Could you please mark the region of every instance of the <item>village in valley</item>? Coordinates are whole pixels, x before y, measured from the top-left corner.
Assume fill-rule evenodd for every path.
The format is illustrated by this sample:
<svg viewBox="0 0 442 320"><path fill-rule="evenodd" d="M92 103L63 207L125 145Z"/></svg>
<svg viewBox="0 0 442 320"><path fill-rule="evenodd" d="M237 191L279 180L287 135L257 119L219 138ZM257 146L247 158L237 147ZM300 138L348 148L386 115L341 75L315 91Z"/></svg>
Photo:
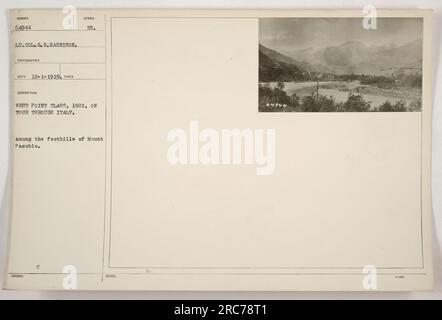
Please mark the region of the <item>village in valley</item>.
<svg viewBox="0 0 442 320"><path fill-rule="evenodd" d="M267 26L269 35L274 36L275 40L263 37L266 42L280 47L279 51L268 44L259 43L259 112L405 112L422 111L422 39L413 39L402 44L388 43L390 44L365 43L361 40L346 41L330 39L331 45L323 47L291 48L291 42L283 43ZM294 43L297 41L296 36L288 39ZM330 25L339 23L331 20ZM289 30L285 30L285 35L290 34Z"/></svg>

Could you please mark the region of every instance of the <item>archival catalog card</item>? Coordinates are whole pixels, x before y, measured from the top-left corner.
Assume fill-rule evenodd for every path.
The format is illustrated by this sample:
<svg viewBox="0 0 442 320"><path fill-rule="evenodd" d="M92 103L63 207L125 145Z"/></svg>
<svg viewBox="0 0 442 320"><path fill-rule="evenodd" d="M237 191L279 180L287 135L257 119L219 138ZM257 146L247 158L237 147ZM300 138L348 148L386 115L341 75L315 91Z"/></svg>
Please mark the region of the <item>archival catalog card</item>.
<svg viewBox="0 0 442 320"><path fill-rule="evenodd" d="M431 48L432 11L397 10L368 13L357 11L186 10L90 10L67 7L59 10L10 10L11 86L11 203L8 264L4 284L9 289L290 291L294 290L387 291L432 290L433 283L431 244L431 198L430 183L432 83Z"/></svg>

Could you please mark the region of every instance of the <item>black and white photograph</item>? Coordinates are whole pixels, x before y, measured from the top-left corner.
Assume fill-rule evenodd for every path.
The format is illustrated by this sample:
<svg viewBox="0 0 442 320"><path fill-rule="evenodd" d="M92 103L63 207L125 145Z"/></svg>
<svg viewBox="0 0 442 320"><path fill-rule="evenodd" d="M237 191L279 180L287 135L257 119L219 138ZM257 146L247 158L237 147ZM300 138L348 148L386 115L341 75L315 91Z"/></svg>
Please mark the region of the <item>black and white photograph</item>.
<svg viewBox="0 0 442 320"><path fill-rule="evenodd" d="M84 0L45 0L44 7L27 0L2 0L0 4L0 102L0 300L153 300L142 307L144 314L161 319L261 318L280 319L300 314L292 300L442 300L442 166L442 103L442 0L436 0L310 1L219 1L206 5L199 1L99 0L88 6Z"/></svg>
<svg viewBox="0 0 442 320"><path fill-rule="evenodd" d="M419 18L377 18L374 25L367 25L362 18L261 18L259 25L259 112L420 112L422 107L422 80L423 20Z"/></svg>

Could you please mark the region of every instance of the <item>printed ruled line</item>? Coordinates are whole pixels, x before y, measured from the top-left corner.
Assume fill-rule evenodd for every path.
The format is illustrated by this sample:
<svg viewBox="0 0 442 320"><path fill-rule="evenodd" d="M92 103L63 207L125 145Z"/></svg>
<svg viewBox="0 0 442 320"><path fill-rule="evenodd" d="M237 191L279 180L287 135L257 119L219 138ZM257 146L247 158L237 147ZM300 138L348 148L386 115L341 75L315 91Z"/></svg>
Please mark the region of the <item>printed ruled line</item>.
<svg viewBox="0 0 442 320"><path fill-rule="evenodd" d="M15 79L13 80L20 81L89 81L87 80L96 81L103 81L106 79L102 78L85 78L81 79Z"/></svg>
<svg viewBox="0 0 442 320"><path fill-rule="evenodd" d="M24 62L16 61L15 64L70 64L74 65L79 64L98 64L103 65L106 63L104 62L36 62L38 61L32 62Z"/></svg>
<svg viewBox="0 0 442 320"><path fill-rule="evenodd" d="M12 32L24 32L22 33L29 32L104 32L104 30L93 30L77 29L71 30L73 29L52 29L54 30L46 29L48 30L43 29L41 30L12 30Z"/></svg>
<svg viewBox="0 0 442 320"><path fill-rule="evenodd" d="M330 275L361 276L361 273L338 273L334 272L320 273L307 272L299 273L294 272L288 273L276 273L272 272L266 273L243 273L239 272L231 273L201 273L179 272L162 273L158 272L140 272L136 273L132 272L122 273L112 273L107 274L118 275L145 275L149 276L156 275L187 275L192 276L196 274L201 275L242 275L246 276L263 275L298 275L319 276ZM428 273L377 273L377 275L386 276L406 275L413 276L424 276ZM70 273L9 273L9 275L43 275L41 276L50 275L67 275ZM78 275L103 275L100 273L75 273Z"/></svg>

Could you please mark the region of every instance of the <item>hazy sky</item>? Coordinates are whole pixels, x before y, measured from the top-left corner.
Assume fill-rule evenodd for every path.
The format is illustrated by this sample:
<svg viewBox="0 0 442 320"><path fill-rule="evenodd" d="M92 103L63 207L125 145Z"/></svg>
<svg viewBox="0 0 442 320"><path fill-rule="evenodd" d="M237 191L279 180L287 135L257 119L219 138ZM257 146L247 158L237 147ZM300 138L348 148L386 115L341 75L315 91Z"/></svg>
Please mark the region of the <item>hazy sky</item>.
<svg viewBox="0 0 442 320"><path fill-rule="evenodd" d="M377 30L372 29L368 30L364 29L362 23L362 18L262 18L260 21L260 43L270 48L283 52L291 52L298 49L302 49L310 47L317 48L321 48L331 46L336 46L348 41L360 41L368 45L386 45L393 44L400 45L414 40L421 39L423 35L423 20L420 18L377 18Z"/></svg>

